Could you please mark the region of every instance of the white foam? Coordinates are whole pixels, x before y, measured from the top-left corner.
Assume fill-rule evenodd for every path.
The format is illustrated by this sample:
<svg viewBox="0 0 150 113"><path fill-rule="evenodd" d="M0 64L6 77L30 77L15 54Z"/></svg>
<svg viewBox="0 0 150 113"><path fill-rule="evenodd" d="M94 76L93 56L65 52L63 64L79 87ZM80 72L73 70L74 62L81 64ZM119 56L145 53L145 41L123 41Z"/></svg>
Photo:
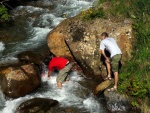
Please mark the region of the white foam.
<svg viewBox="0 0 150 113"><path fill-rule="evenodd" d="M2 42L0 42L0 52L2 52L5 48L5 44Z"/></svg>
<svg viewBox="0 0 150 113"><path fill-rule="evenodd" d="M29 6L19 6L15 9L18 10L22 10L28 13L32 13L45 11L48 12L49 10L48 9L44 9L39 7Z"/></svg>
<svg viewBox="0 0 150 113"><path fill-rule="evenodd" d="M18 60L16 57L4 57L6 58L1 58L0 61L0 65L11 64L19 61Z"/></svg>
<svg viewBox="0 0 150 113"><path fill-rule="evenodd" d="M59 23L63 21L65 18L59 17L56 16L50 13L44 13L46 14L42 14L38 19L40 20L37 25L39 25L43 26L48 27L48 28L52 26L52 27L56 27Z"/></svg>
<svg viewBox="0 0 150 113"><path fill-rule="evenodd" d="M56 77L55 75L51 76L51 78L46 82L49 83L44 85L40 88L39 88L37 92L32 94L21 97L17 99L11 100L6 101L5 104L6 107L3 109L1 113L13 113L18 105L26 100L30 99L34 97L38 97L49 98L53 99L58 100L61 106L64 107L74 107L84 109L86 109L82 112L99 113L103 113L100 109L100 108L103 109L99 106L101 106L97 100L95 100L91 93L84 87L78 83L78 80L83 80L83 79L81 76L77 75L75 73L71 75L71 79L69 83L64 83L62 89L58 89L56 83ZM78 79L78 78L82 78L82 79ZM90 94L89 96L86 94Z"/></svg>
<svg viewBox="0 0 150 113"><path fill-rule="evenodd" d="M92 97L92 96L88 98L83 101L83 103L85 107L85 108L89 109L90 113L103 113L103 111L102 107L101 107L99 102L97 101ZM94 104L93 105L93 103L94 103Z"/></svg>
<svg viewBox="0 0 150 113"><path fill-rule="evenodd" d="M65 4L59 4L55 10L56 12L56 14L63 14L67 16L68 17L72 17L76 15L82 11L82 9L87 9L92 6L92 5L94 1L95 0L91 1L86 0L88 1L84 0L66 0Z"/></svg>
<svg viewBox="0 0 150 113"><path fill-rule="evenodd" d="M43 40L47 40L46 39L47 34L52 30L48 28L46 28L34 27L32 31L32 37L28 40L29 44L31 42L34 44L32 41L37 42L39 42ZM38 44L36 43L35 43L36 45ZM31 48L32 48L32 47L31 46Z"/></svg>

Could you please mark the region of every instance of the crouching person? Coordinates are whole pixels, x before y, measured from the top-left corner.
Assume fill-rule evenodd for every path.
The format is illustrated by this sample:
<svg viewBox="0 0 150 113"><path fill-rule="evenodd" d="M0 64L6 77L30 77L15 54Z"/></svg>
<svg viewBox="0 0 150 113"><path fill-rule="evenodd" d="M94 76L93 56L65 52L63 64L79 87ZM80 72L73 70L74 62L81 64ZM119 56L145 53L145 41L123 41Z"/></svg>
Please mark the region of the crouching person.
<svg viewBox="0 0 150 113"><path fill-rule="evenodd" d="M48 67L49 71L48 72L48 77L50 77L54 69L58 70L59 72L57 76L57 80L56 78L58 88L62 88L62 83L65 82L69 82L70 77L68 75L72 67L72 65L69 61L68 59L60 57L53 57L50 61Z"/></svg>

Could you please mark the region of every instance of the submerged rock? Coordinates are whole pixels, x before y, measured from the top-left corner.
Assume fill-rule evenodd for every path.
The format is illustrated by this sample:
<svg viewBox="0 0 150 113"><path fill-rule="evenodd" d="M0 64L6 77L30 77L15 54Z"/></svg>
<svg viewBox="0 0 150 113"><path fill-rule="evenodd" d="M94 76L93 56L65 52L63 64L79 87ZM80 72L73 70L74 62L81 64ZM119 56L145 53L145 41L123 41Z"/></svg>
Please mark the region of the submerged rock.
<svg viewBox="0 0 150 113"><path fill-rule="evenodd" d="M116 92L109 92L105 90L104 95L107 102L107 106L110 111L115 112L123 112L128 111L131 107L131 106L130 102L129 102L127 97L124 95L122 95Z"/></svg>
<svg viewBox="0 0 150 113"><path fill-rule="evenodd" d="M16 110L15 113L75 113L73 110L68 108L69 109L64 109L59 107L58 102L57 100L42 98L35 98L28 100L20 104Z"/></svg>
<svg viewBox="0 0 150 113"><path fill-rule="evenodd" d="M28 100L20 104L18 108L17 108L15 113L45 113L49 111L50 109L58 104L58 101L52 99L40 98L34 98L29 100ZM48 112L51 113L53 112Z"/></svg>
<svg viewBox="0 0 150 113"><path fill-rule="evenodd" d="M1 85L3 93L7 96L10 97L15 98L20 97L32 92L34 90L39 86L41 81L40 79L39 72L36 66L32 64L26 64L18 66L13 67L12 65L12 67L8 67L4 69L1 70L0 75L1 77L2 75L2 85Z"/></svg>
<svg viewBox="0 0 150 113"><path fill-rule="evenodd" d="M122 61L124 61L122 63L131 57L132 47L132 42L134 39L132 29L132 22L126 23L125 24L123 20L117 21L116 21L109 19L104 19L100 18L93 21L84 21L80 18L80 14L78 16L68 19L65 20L49 33L47 37L47 43L50 50L54 55L59 56L75 59L81 67L83 71L86 76L92 78L97 77L95 78L100 78L100 75L105 75L106 73L106 68L101 60L103 61L100 54L99 49L101 38L100 36L102 32L106 32L105 31L109 33L110 37L114 37L117 41L117 42L123 53Z"/></svg>

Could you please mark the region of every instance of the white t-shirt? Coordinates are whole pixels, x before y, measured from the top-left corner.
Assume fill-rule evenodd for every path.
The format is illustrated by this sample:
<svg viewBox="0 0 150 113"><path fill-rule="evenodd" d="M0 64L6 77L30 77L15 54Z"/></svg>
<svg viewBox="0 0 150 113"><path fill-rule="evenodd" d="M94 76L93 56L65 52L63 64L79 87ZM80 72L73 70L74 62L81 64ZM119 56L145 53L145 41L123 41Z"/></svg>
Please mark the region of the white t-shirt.
<svg viewBox="0 0 150 113"><path fill-rule="evenodd" d="M115 38L106 38L102 40L100 44L100 50L104 50L105 49L109 51L111 55L111 58L116 55L118 54L122 54L122 53L115 40L113 39Z"/></svg>

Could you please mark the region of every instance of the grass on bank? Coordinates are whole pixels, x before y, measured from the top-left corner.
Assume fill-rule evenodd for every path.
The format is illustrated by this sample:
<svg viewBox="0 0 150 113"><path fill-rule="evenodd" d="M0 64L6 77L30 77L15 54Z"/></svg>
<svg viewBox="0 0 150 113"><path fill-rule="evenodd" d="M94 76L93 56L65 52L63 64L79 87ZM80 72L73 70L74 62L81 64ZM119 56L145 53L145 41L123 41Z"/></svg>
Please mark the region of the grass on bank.
<svg viewBox="0 0 150 113"><path fill-rule="evenodd" d="M98 5L95 7L99 7L103 4L105 4L105 12L102 7L100 10L95 8L92 8L86 11L82 11L82 17L83 19L92 20L96 18L101 18L105 17L106 19L109 15L109 17L126 18L131 18L133 21L132 29L133 28L136 39L133 50L132 57L130 60L128 60L121 70L121 72L119 76L119 92L125 93L129 96L134 100L137 100L132 102L133 106L135 105L136 106L138 102L140 105L140 100L144 99L147 96L150 101L150 0L99 0Z"/></svg>

